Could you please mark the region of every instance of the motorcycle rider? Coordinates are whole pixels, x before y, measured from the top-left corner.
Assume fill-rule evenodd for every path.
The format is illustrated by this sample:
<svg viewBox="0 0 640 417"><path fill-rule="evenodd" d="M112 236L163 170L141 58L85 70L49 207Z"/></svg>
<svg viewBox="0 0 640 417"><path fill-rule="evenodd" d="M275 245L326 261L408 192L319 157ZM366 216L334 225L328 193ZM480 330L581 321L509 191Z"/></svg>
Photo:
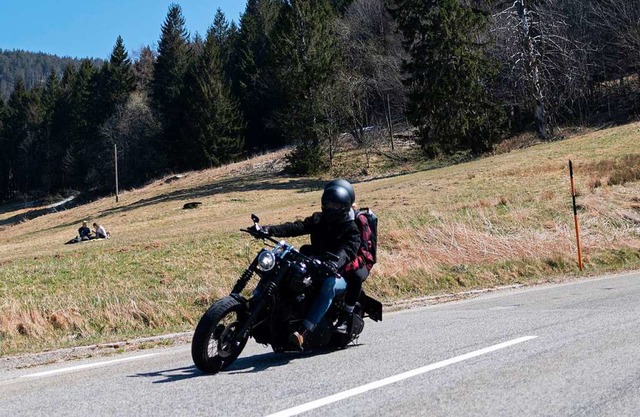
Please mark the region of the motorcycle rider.
<svg viewBox="0 0 640 417"><path fill-rule="evenodd" d="M293 237L309 234L311 243L309 256L323 256L328 252L337 255L338 259L334 265L339 272L343 271L345 265L354 260L361 242L359 230L354 220L354 213L351 207L351 196L345 188L337 186L330 186L324 189L321 200L322 211L314 213L305 219L278 225L264 226L261 230L275 237ZM289 336L289 340L301 350L304 343L304 339L315 327L325 314L331 305L334 298L346 290L347 286L345 279L340 276L329 276L324 279L319 293L301 326Z"/></svg>
<svg viewBox="0 0 640 417"><path fill-rule="evenodd" d="M335 327L336 331L343 334L347 333L349 322L351 321L352 315L361 292L363 283L369 275L368 269L363 265L356 270L345 271L344 275L347 285L345 297L344 309L341 312ZM343 187L349 194L351 202L351 216L355 218L355 202L356 198L355 191L351 183L344 179L337 179L326 184L325 189L332 187Z"/></svg>

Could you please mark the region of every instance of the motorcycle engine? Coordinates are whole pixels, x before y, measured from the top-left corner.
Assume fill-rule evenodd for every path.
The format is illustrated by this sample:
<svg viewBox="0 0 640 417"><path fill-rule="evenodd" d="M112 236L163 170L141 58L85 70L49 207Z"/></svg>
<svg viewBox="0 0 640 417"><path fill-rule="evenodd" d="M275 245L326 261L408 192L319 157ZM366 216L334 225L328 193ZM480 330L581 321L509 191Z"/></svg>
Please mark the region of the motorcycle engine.
<svg viewBox="0 0 640 417"><path fill-rule="evenodd" d="M312 281L309 272L308 272L306 264L300 261L296 261L290 266L289 288L292 292L297 293L301 293L305 291L310 285L311 287Z"/></svg>

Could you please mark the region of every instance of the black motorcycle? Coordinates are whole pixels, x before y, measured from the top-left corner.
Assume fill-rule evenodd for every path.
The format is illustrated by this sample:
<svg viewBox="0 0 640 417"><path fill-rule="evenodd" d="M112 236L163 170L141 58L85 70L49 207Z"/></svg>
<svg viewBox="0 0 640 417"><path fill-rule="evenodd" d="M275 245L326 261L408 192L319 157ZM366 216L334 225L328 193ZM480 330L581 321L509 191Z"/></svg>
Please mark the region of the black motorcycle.
<svg viewBox="0 0 640 417"><path fill-rule="evenodd" d="M260 344L269 344L276 353L296 350L289 342L288 335L300 326L317 294L324 277L338 275L334 263L336 256L328 253L329 259L322 260L305 255L286 242L276 240L261 230L258 217L252 214L253 227L241 230L258 239L262 239L268 247L262 249L237 281L230 295L213 303L199 321L193 337L191 350L194 363L202 372L213 374L230 366L241 353L249 338L253 337ZM313 331L305 339L305 349L324 348L343 348L358 338L364 327L364 318L368 317L375 321L382 320L382 304L362 291L346 334L335 332L333 327L344 304L344 297L337 297L328 311ZM249 299L241 295L254 274L260 278Z"/></svg>

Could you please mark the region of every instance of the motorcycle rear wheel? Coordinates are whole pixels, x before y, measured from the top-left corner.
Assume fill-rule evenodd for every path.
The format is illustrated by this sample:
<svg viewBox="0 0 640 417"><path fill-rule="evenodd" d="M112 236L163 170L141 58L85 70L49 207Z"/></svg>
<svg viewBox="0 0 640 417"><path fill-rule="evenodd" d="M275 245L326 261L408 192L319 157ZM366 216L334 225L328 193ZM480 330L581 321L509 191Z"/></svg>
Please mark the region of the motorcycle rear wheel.
<svg viewBox="0 0 640 417"><path fill-rule="evenodd" d="M207 374L213 374L225 369L235 361L242 351L247 342L248 337L237 339L237 333L246 318L245 306L232 297L228 296L214 303L201 318L196 328L192 341L191 352L194 363L198 369Z"/></svg>
<svg viewBox="0 0 640 417"><path fill-rule="evenodd" d="M347 347L347 345L353 342L358 339L363 330L364 326L364 322L360 312L354 312L354 313L348 326L347 334L333 333L331 343L330 345L339 349L343 349Z"/></svg>

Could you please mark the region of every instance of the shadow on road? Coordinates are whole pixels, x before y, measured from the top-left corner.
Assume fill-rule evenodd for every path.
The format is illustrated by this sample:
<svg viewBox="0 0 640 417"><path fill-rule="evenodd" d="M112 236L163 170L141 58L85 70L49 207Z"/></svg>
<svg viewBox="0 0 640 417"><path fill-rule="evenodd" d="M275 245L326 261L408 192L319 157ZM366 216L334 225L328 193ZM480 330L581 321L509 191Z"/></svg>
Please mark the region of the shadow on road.
<svg viewBox="0 0 640 417"><path fill-rule="evenodd" d="M157 372L140 373L129 376L132 377L164 378L153 381L153 383L161 383L176 382L181 380L188 379L205 375L194 366L189 366L185 367L164 370L156 371Z"/></svg>
<svg viewBox="0 0 640 417"><path fill-rule="evenodd" d="M331 349L319 349L309 352L266 353L245 357L239 358L224 371L221 373L230 375L239 374L252 373L264 371L270 368L286 365L293 360L300 359L328 354L335 351ZM164 383L175 382L196 377L207 376L194 366L183 367L131 375L130 377L160 378L158 380L154 380L153 383Z"/></svg>
<svg viewBox="0 0 640 417"><path fill-rule="evenodd" d="M307 358L329 354L337 350L330 348L324 348L302 353L298 352L274 353L266 353L238 359L224 372L230 374L238 374L260 372L275 367L285 365L294 360ZM359 344L351 344L352 347L359 346Z"/></svg>

